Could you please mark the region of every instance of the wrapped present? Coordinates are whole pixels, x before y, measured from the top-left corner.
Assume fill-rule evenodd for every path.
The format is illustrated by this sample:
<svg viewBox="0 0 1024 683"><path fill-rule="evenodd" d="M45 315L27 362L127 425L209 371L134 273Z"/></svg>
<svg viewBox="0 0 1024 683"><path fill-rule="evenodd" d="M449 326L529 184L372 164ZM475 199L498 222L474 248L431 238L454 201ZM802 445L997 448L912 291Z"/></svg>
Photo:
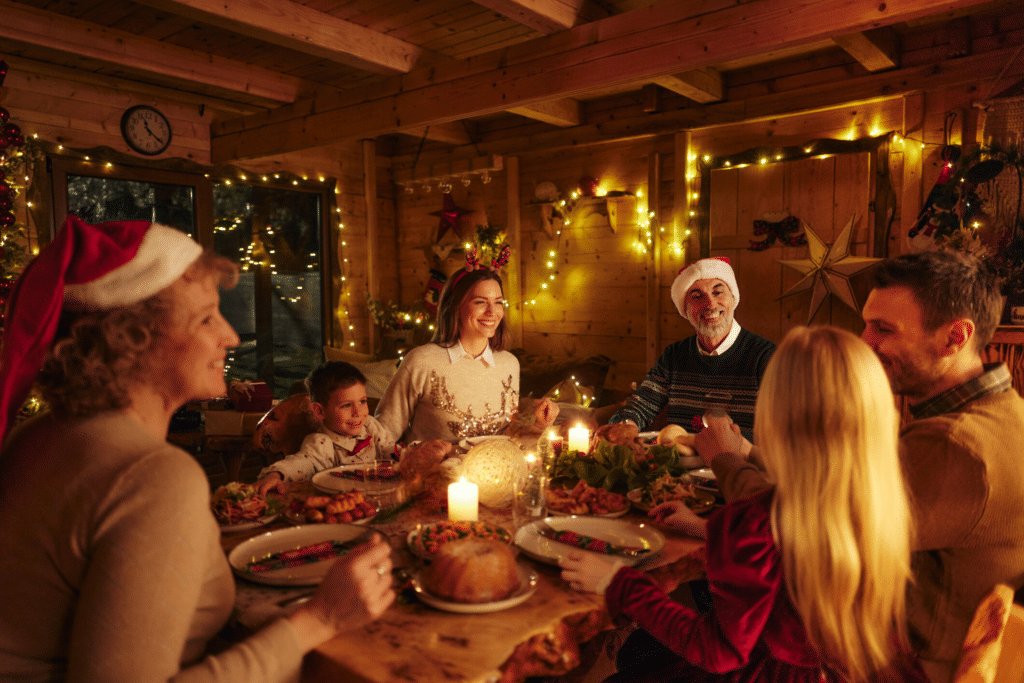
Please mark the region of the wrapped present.
<svg viewBox="0 0 1024 683"><path fill-rule="evenodd" d="M269 386L264 381L232 381L228 388L228 396L237 411L244 412L265 412L273 406L273 394Z"/></svg>

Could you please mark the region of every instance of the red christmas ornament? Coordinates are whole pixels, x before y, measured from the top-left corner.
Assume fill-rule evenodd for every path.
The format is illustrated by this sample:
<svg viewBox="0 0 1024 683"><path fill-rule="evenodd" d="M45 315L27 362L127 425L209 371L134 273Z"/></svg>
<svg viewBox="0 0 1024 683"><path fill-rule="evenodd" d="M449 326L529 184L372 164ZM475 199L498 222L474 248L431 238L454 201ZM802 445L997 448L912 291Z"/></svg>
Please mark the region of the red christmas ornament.
<svg viewBox="0 0 1024 683"><path fill-rule="evenodd" d="M580 194L584 197L594 197L599 182L593 177L586 176L579 180L579 188Z"/></svg>
<svg viewBox="0 0 1024 683"><path fill-rule="evenodd" d="M11 136L21 135L22 131L18 125L13 123L7 123L4 128L4 132Z"/></svg>
<svg viewBox="0 0 1024 683"><path fill-rule="evenodd" d="M13 213L6 212L8 213L0 213L0 227L6 228L11 226L15 224L16 219Z"/></svg>
<svg viewBox="0 0 1024 683"><path fill-rule="evenodd" d="M4 180L0 180L0 196L7 196L10 192L11 188Z"/></svg>
<svg viewBox="0 0 1024 683"><path fill-rule="evenodd" d="M12 207L12 202L9 196L4 195L0 194L0 212L9 211Z"/></svg>
<svg viewBox="0 0 1024 683"><path fill-rule="evenodd" d="M459 223L463 215L473 213L472 211L457 207L450 193L443 194L443 208L439 211L429 213L431 215L440 217L440 223L436 242L440 242L441 238L449 228L461 239L461 232L459 228Z"/></svg>
<svg viewBox="0 0 1024 683"><path fill-rule="evenodd" d="M2 107L0 107L0 124L5 124L9 121L10 117L9 111Z"/></svg>

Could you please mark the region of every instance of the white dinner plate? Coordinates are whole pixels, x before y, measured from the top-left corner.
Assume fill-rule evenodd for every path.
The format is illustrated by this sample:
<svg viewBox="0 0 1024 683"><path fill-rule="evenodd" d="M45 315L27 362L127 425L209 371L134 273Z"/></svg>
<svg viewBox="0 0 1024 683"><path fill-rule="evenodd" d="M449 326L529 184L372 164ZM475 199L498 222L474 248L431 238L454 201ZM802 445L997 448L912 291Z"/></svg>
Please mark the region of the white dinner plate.
<svg viewBox="0 0 1024 683"><path fill-rule="evenodd" d="M582 516L609 519L614 519L624 516L630 509L629 503L622 510L600 514L589 513L576 515L577 516ZM574 516L575 513L568 513L552 509L548 506L547 511L550 516L559 517L565 517Z"/></svg>
<svg viewBox="0 0 1024 683"><path fill-rule="evenodd" d="M714 506L715 500L714 496L704 491L696 491L697 495L691 498L686 498L682 499L692 511L698 514L702 514L710 509ZM649 506L642 503L642 490L638 488L630 491L627 495L633 506L642 512L648 513L656 506Z"/></svg>
<svg viewBox="0 0 1024 683"><path fill-rule="evenodd" d="M502 435L485 435L481 436L469 437L462 439L458 442L458 446L467 452L480 443L489 439L493 439L510 440L510 437Z"/></svg>
<svg viewBox="0 0 1024 683"><path fill-rule="evenodd" d="M511 608L523 603L535 593L537 586L537 574L524 564L517 561L517 568L520 578L520 587L509 597L499 601L484 603L461 603L448 601L433 595L423 587L418 574L413 577L412 584L418 598L427 605L445 611L464 614L476 614L494 612Z"/></svg>
<svg viewBox="0 0 1024 683"><path fill-rule="evenodd" d="M270 531L244 541L233 549L228 556L229 563L237 575L254 582L271 585L293 586L316 585L320 583L336 558L277 570L273 570L254 574L246 570L249 564L271 555L326 541L347 541L367 533L367 528L348 524L309 524Z"/></svg>
<svg viewBox="0 0 1024 683"><path fill-rule="evenodd" d="M654 441L657 437L659 433L658 431L650 431L646 432L640 432L638 436L646 441Z"/></svg>
<svg viewBox="0 0 1024 683"><path fill-rule="evenodd" d="M282 514L286 521L296 526L310 524L323 524L327 522L311 522L306 520L304 512L296 512L289 510ZM371 521L376 516L376 512L375 514L350 522L350 524L360 525L364 525Z"/></svg>
<svg viewBox="0 0 1024 683"><path fill-rule="evenodd" d="M619 520L582 516L571 516L567 517L550 517L540 521L545 522L558 531L567 530L583 535L602 540L617 546L650 549L643 557L626 557L614 556L628 566L634 565L645 559L656 556L664 547L665 539L661 532L647 524L635 524ZM542 536L537 529L537 521L519 528L515 536L515 544L528 556L544 563L555 564L573 547ZM592 553L607 558L612 556L597 553Z"/></svg>
<svg viewBox="0 0 1024 683"><path fill-rule="evenodd" d="M366 469L367 465L363 464L356 464L352 465L345 465L321 471L314 474L311 481L314 487L321 492L333 494L352 491L357 489L369 496L378 496L396 491L401 483L399 476L387 481L375 482L367 482L357 479L340 478L331 474L333 472L352 471Z"/></svg>
<svg viewBox="0 0 1024 683"><path fill-rule="evenodd" d="M220 524L221 533L235 533L254 530L261 527L275 520L280 515L276 514L261 516L256 520L234 524Z"/></svg>

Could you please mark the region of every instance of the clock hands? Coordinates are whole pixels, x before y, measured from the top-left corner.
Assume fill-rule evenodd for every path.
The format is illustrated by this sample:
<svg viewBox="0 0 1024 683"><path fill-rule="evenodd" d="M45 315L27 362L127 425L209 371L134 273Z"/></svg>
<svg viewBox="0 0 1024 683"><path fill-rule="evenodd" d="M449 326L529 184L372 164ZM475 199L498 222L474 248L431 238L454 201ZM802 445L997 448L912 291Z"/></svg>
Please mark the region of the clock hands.
<svg viewBox="0 0 1024 683"><path fill-rule="evenodd" d="M147 121L144 120L143 123L146 130L149 134L159 142L163 144L163 139L152 131L149 126Z"/></svg>

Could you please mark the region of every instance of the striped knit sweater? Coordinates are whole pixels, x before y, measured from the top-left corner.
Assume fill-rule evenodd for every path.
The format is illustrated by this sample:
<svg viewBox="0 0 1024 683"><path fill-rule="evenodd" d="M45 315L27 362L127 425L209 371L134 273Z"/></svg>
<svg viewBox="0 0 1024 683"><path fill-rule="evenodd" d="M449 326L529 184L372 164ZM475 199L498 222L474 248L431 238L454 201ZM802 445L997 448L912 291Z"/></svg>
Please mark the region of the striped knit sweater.
<svg viewBox="0 0 1024 683"><path fill-rule="evenodd" d="M617 422L630 419L643 430L652 423L667 403L667 422L680 425L690 431L694 431L694 418L699 419L709 407L724 407L747 439L753 440L754 409L758 388L768 362L775 349L773 343L742 328L736 342L721 356L705 356L699 352L695 335L669 345L632 396L609 422Z"/></svg>

